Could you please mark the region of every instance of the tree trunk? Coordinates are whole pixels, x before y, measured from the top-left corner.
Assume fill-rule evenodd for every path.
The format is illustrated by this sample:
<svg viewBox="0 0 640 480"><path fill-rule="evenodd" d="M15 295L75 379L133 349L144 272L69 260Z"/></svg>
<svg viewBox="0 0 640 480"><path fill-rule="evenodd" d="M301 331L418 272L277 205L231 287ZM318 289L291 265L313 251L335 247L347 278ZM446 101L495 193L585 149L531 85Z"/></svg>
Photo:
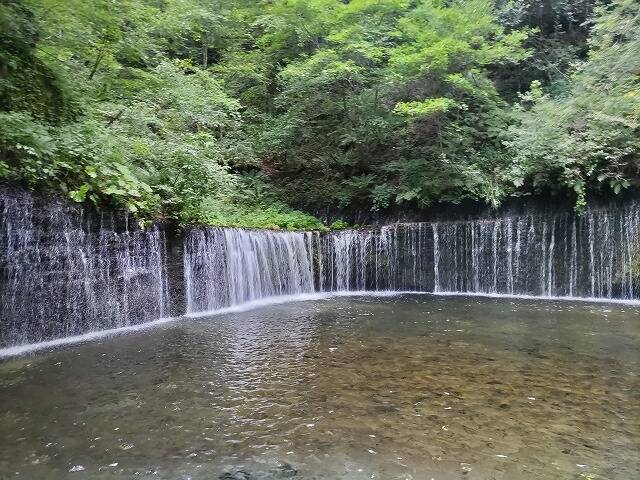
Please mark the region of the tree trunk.
<svg viewBox="0 0 640 480"><path fill-rule="evenodd" d="M88 80L92 80L104 56L105 52L105 48L101 48L99 51L91 71L88 77Z"/></svg>
<svg viewBox="0 0 640 480"><path fill-rule="evenodd" d="M206 69L208 65L208 32L206 32L202 34L202 65L204 69Z"/></svg>

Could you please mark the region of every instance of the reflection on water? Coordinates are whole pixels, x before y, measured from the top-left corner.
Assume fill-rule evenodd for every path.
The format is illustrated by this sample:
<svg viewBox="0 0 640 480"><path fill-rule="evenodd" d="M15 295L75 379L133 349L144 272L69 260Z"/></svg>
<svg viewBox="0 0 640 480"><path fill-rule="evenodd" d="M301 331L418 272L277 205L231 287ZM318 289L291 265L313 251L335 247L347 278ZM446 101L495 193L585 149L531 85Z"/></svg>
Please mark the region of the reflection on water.
<svg viewBox="0 0 640 480"><path fill-rule="evenodd" d="M620 479L640 479L640 380L640 310L635 306L412 295L395 298L342 298L274 306L260 310L168 324L157 329L0 363L0 478L49 479L319 479Z"/></svg>

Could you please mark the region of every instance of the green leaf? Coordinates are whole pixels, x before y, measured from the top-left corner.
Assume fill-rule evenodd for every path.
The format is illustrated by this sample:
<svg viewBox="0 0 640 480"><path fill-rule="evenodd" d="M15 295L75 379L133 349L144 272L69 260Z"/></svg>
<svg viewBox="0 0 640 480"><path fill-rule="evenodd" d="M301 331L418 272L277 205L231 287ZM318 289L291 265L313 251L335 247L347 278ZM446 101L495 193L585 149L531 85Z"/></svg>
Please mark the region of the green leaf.
<svg viewBox="0 0 640 480"><path fill-rule="evenodd" d="M428 117L447 112L456 106L457 102L449 98L442 97L438 98L432 98L421 101L407 102L401 102L397 104L393 110L395 114L408 117Z"/></svg>
<svg viewBox="0 0 640 480"><path fill-rule="evenodd" d="M91 189L91 186L88 184L83 184L79 189L69 192L69 197L76 202L80 203L85 201L87 194Z"/></svg>

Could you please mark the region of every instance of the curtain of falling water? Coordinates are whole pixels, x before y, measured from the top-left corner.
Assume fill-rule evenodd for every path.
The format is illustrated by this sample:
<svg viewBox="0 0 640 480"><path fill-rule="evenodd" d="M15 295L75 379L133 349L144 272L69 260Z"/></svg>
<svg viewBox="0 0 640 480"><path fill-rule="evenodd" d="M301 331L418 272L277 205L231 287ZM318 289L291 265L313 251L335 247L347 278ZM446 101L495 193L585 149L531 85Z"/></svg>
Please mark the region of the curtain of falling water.
<svg viewBox="0 0 640 480"><path fill-rule="evenodd" d="M569 213L524 215L465 221L396 224L365 230L333 232L279 232L221 228L196 228L185 234L183 251L184 283L187 313L209 311L267 297L326 291L421 291L635 299L640 298L640 204L631 202L622 207L589 210L583 217ZM156 228L145 231L120 223L113 215L93 216L63 201L35 201L31 194L0 191L0 346L16 345L155 320L167 314L169 306L164 233Z"/></svg>
<svg viewBox="0 0 640 480"><path fill-rule="evenodd" d="M319 289L326 291L340 291L423 290L433 283L431 230L428 224L418 223L414 224L397 224L369 230L349 230L327 234L314 234L313 243L316 260L314 276Z"/></svg>
<svg viewBox="0 0 640 480"><path fill-rule="evenodd" d="M635 299L640 296L640 209L637 203L631 203L622 208L592 210L582 216L565 213L550 215L535 214L469 221L396 224L368 230L348 230L331 233L291 233L218 228L193 230L186 239L184 265L189 313L207 311L265 297L322 291L421 291L549 296Z"/></svg>
<svg viewBox="0 0 640 480"><path fill-rule="evenodd" d="M167 294L164 264L164 243L162 233L157 229L145 231L127 226L127 218L123 219L122 230L117 234L113 224L118 222L112 215L92 216L64 201L52 200L35 202L29 193L23 192L0 192L0 346L16 345L150 321L164 316L167 308Z"/></svg>
<svg viewBox="0 0 640 480"><path fill-rule="evenodd" d="M592 210L581 216L565 213L548 216L538 215L526 215L487 220L433 223L435 292L469 292L499 294L522 294L540 296L559 296L632 299L640 297L640 209L637 203L631 203L623 207L607 210Z"/></svg>
<svg viewBox="0 0 640 480"><path fill-rule="evenodd" d="M228 228L200 228L191 230L185 239L184 262L187 313L210 311L268 297L327 291L400 290L419 290L429 283L432 273L430 269L432 258L427 247L426 226L422 224L390 226L375 230L361 231L349 230L331 234L263 231Z"/></svg>
<svg viewBox="0 0 640 480"><path fill-rule="evenodd" d="M184 260L185 282L187 305L187 313L210 311L267 297L314 292L314 281L312 267L311 233L285 232L275 232L229 228L204 228L191 230L185 239Z"/></svg>

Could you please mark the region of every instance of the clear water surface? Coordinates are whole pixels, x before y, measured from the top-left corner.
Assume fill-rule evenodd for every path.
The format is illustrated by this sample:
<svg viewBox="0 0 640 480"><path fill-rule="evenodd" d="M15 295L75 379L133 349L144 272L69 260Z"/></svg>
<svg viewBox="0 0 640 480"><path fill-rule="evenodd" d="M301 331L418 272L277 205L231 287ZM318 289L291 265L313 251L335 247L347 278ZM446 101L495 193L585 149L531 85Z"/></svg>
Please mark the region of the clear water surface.
<svg viewBox="0 0 640 480"><path fill-rule="evenodd" d="M0 479L177 479L181 480L334 479L640 479L640 307L577 302L408 295L383 298L342 298L277 305L253 311L178 321L149 330L0 362Z"/></svg>

